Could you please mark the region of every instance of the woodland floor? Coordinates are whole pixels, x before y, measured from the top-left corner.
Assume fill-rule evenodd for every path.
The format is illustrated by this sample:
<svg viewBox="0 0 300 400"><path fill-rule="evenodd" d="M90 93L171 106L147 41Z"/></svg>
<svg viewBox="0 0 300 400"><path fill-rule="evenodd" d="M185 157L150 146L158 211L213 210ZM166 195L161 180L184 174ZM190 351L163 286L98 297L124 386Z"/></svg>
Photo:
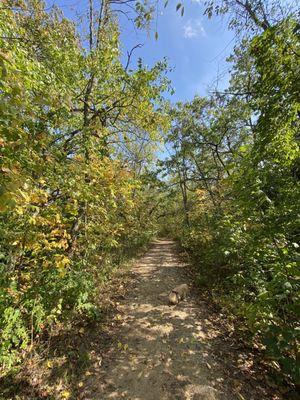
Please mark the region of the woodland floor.
<svg viewBox="0 0 300 400"><path fill-rule="evenodd" d="M183 283L192 283L188 273L189 268L178 255L175 242L168 240L156 240L144 256L136 261L125 282L119 281L114 290L112 305L108 310L106 317L98 326L72 326L72 330L54 335L44 355L40 355L45 361L39 361L34 357L27 362L26 373L10 382L15 391L14 396L11 387L6 386L2 399L67 399L94 400L116 399L139 400L201 400L274 400L287 398L267 383L263 367L255 351L247 348L237 337L233 326L220 311L196 289L192 289L188 299L175 306L168 306L168 293L177 285Z"/></svg>

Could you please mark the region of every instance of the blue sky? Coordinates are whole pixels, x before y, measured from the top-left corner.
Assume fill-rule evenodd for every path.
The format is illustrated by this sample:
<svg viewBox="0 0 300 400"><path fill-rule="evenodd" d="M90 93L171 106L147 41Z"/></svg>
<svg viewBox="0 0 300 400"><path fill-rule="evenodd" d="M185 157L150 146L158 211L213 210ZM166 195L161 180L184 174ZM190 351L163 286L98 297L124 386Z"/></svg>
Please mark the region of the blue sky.
<svg viewBox="0 0 300 400"><path fill-rule="evenodd" d="M166 9L163 6L163 1L152 25L152 31L149 33L137 31L131 22L124 17L120 17L121 29L121 39L124 53L137 44L143 44L142 48L134 52L133 62L140 56L144 63L150 66L167 56L168 63L172 71L168 74L176 93L170 98L174 101L183 101L193 98L195 94L203 95L217 86L221 90L227 85L230 66L226 62L226 57L230 54L234 44L234 33L227 30L227 23L225 19L213 17L210 21L203 13L203 0L189 0L185 5L185 12L183 17L175 9L177 1L170 1ZM74 18L76 14L82 14L88 7L88 0L47 0L48 5L56 4L61 8L67 17ZM158 30L158 40L154 40L154 30Z"/></svg>
<svg viewBox="0 0 300 400"><path fill-rule="evenodd" d="M183 17L175 9L176 1L171 2L165 10L162 3L157 19L157 25L155 20L152 33L148 35L135 32L130 24L122 24L122 41L127 48L138 43L144 44L138 53L148 65L167 56L169 66L173 69L169 75L175 90L173 101L182 101L190 99L196 94L204 95L210 87L217 85L217 77L219 76L218 88L223 88L227 85L229 66L225 59L230 53L234 44L234 32L228 31L226 21L219 18L208 19L203 13L203 1L197 1L189 1L185 8L185 12ZM153 37L156 28L158 32L158 41Z"/></svg>

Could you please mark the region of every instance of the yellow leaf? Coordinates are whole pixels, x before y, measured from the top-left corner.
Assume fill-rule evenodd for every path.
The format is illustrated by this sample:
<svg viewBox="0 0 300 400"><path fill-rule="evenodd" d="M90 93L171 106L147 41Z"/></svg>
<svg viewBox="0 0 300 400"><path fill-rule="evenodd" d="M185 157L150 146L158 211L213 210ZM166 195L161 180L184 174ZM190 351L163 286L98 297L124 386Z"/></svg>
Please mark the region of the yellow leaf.
<svg viewBox="0 0 300 400"><path fill-rule="evenodd" d="M69 391L63 391L61 394L63 399L67 399L70 398L70 394L71 395Z"/></svg>
<svg viewBox="0 0 300 400"><path fill-rule="evenodd" d="M26 193L24 192L20 189L19 188L19 192L22 196L26 202L30 200L30 196Z"/></svg>

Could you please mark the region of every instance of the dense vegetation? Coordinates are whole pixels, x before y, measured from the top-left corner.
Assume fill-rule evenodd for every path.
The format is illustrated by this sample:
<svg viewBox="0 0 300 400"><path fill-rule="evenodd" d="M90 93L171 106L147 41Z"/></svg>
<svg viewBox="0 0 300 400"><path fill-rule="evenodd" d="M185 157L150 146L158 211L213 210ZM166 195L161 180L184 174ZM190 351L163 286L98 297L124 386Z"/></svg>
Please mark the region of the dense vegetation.
<svg viewBox="0 0 300 400"><path fill-rule="evenodd" d="M0 361L5 372L18 362L34 344L36 335L61 321L82 314L97 318L96 296L99 283L105 281L111 270L159 232L177 237L192 256L196 266L196 283L210 289L219 303L241 318L241 323L254 338L266 346L266 351L274 366L293 382L299 381L299 204L299 133L300 29L296 13L277 7L276 2L254 1L237 1L207 2L206 13L210 18L216 13L231 13L230 26L238 32L239 40L231 57L232 69L230 84L227 90L174 105L166 104L162 94L169 88L165 61L146 69L140 60L136 68L131 67L131 51L125 63L121 56L118 19L109 2L103 1L98 9L90 0L89 16L80 26L65 18L58 8L46 9L42 2L34 0L19 1L5 0L0 7L0 110L1 126L0 149L1 154L0 229ZM137 1L135 23L141 29L149 23L152 8ZM163 135L170 154L154 168L156 149Z"/></svg>
<svg viewBox="0 0 300 400"><path fill-rule="evenodd" d="M299 127L300 25L293 14L279 15L279 9L273 8L268 19L264 2L244 2L246 6L237 1L235 10L239 15L244 12L250 29L236 47L230 59L233 65L230 85L223 93L217 92L206 98L197 97L191 102L177 104L172 110L172 128L168 138L170 157L163 163L178 190L174 190L169 206L177 211L165 221L166 227L172 226L171 232L177 235L195 260L198 284L211 288L216 300L242 319L241 325L257 339L261 340L274 367L282 371L293 380L299 382L300 376L299 340L300 336L299 317L300 313L299 250L299 178ZM239 29L243 21L234 15L231 24ZM208 12L215 12L212 4ZM178 208L179 197L182 205Z"/></svg>
<svg viewBox="0 0 300 400"><path fill-rule="evenodd" d="M1 111L1 164L0 277L1 281L0 308L0 360L7 368L20 359L21 351L27 349L39 332L75 313L95 314L94 300L98 282L104 280L109 270L133 250L148 241L153 233L153 204L157 199L152 177L144 165L150 165L160 130L166 128L167 118L158 110L162 92L169 85L163 76L165 66L162 62L149 69L140 64L136 70L130 69L130 58L124 67L120 60L119 34L117 20L104 3L100 10L94 10L88 21L90 32L88 36L81 34L82 29L63 17L58 8L46 11L42 2L33 0L24 2L5 1L0 13Z"/></svg>

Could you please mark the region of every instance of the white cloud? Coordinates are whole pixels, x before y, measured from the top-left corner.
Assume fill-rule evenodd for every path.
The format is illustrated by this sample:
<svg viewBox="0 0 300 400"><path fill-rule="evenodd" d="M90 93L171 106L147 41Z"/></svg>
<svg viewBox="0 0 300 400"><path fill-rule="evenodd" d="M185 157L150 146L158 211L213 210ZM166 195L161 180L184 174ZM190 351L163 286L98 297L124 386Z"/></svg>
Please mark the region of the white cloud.
<svg viewBox="0 0 300 400"><path fill-rule="evenodd" d="M183 27L183 36L186 38L193 38L201 36L203 37L206 36L206 33L202 23L201 19L191 19L187 21L187 22Z"/></svg>

